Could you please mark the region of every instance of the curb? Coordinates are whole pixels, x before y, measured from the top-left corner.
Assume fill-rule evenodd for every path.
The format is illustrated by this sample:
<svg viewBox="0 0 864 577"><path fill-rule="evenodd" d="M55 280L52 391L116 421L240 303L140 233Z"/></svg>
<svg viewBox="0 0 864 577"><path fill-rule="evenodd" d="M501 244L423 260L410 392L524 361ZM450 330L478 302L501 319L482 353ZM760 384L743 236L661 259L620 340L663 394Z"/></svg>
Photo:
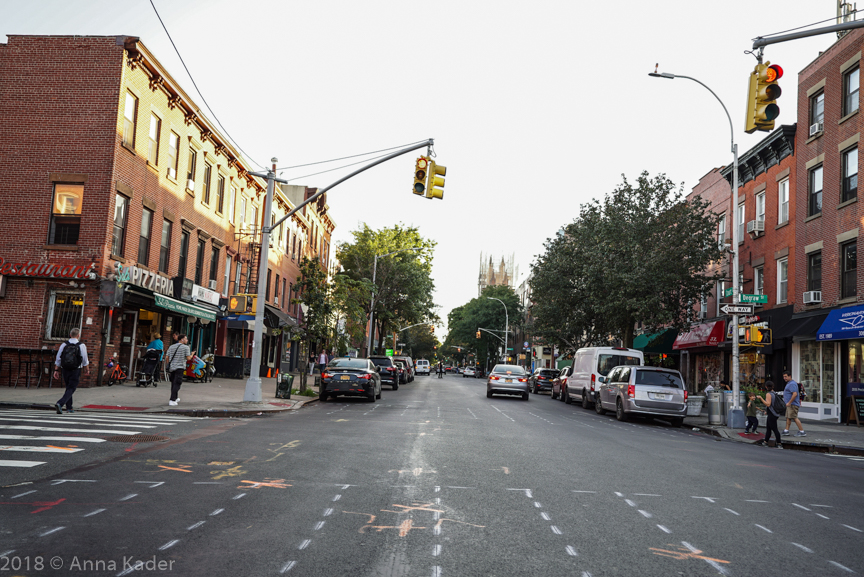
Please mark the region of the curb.
<svg viewBox="0 0 864 577"><path fill-rule="evenodd" d="M213 417L218 418L259 416L296 410L319 400L317 396L308 398L308 400L299 401L292 407L279 408L273 407L265 410L255 409L204 409L200 408L178 409L161 409L141 411L137 411L106 409L76 409L76 412L97 414L112 413L137 415L146 414L150 415L157 414L178 415L196 417ZM0 402L0 408L11 409L18 409L54 411L55 407L49 404L31 403Z"/></svg>
<svg viewBox="0 0 864 577"><path fill-rule="evenodd" d="M837 454L853 456L864 456L864 448L820 443L812 443L800 441L794 441L790 439L782 442L784 449L796 450L809 452L813 452ZM698 424L689 424L685 423L685 425L716 437L734 442L751 445L755 444L755 442L730 438L725 431Z"/></svg>

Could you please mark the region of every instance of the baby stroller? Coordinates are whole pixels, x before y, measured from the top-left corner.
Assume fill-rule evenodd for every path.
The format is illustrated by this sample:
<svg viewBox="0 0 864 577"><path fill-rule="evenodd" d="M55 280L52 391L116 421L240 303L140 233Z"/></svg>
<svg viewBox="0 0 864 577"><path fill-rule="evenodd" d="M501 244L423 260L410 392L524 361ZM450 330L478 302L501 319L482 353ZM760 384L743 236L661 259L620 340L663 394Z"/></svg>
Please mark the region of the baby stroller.
<svg viewBox="0 0 864 577"><path fill-rule="evenodd" d="M137 387L146 387L151 385L157 388L157 384L154 378L155 374L160 362L161 352L155 349L149 349L145 352L141 369L138 373Z"/></svg>
<svg viewBox="0 0 864 577"><path fill-rule="evenodd" d="M195 354L191 360L187 361L186 368L183 375L188 379L192 380L192 382L206 382L205 378L205 374L206 363L201 358L196 355Z"/></svg>

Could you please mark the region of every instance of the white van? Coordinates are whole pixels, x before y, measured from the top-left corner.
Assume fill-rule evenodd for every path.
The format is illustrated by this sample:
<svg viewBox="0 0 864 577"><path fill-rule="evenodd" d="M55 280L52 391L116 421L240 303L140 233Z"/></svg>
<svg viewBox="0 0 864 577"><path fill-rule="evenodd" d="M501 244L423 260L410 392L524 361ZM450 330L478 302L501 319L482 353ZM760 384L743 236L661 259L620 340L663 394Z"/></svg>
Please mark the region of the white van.
<svg viewBox="0 0 864 577"><path fill-rule="evenodd" d="M428 360L421 359L417 360L415 365L417 374L421 374L430 375L430 364Z"/></svg>
<svg viewBox="0 0 864 577"><path fill-rule="evenodd" d="M644 356L642 351L620 347L591 347L580 349L575 353L571 373L567 378L567 383L563 393L563 400L569 405L575 400L581 401L582 407L587 409L593 406L596 393L599 389L600 383L598 377L607 377L612 368L621 365L644 365Z"/></svg>

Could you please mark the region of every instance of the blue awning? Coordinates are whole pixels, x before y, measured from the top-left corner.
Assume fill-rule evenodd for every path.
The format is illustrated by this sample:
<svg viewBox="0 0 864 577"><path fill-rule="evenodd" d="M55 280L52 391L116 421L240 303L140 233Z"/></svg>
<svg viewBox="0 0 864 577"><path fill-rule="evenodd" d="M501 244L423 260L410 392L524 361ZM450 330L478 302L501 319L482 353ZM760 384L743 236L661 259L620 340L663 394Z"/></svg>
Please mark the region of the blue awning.
<svg viewBox="0 0 864 577"><path fill-rule="evenodd" d="M817 340L822 341L839 340L857 338L864 338L864 305L856 305L854 306L831 311L828 316L819 329L817 335Z"/></svg>

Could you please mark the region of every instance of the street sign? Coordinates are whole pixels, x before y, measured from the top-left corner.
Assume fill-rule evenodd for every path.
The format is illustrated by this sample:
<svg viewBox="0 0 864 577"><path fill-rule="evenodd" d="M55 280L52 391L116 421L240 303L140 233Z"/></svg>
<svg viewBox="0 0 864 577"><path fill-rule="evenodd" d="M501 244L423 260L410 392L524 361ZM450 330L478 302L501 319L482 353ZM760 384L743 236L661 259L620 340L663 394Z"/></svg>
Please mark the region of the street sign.
<svg viewBox="0 0 864 577"><path fill-rule="evenodd" d="M737 305L725 304L719 308L724 314L751 315L754 313L754 304L741 304Z"/></svg>
<svg viewBox="0 0 864 577"><path fill-rule="evenodd" d="M740 302L744 303L767 304L767 295L760 295L740 294Z"/></svg>
<svg viewBox="0 0 864 577"><path fill-rule="evenodd" d="M731 297L733 294L733 288L731 287L724 290L724 298L727 297Z"/></svg>
<svg viewBox="0 0 864 577"><path fill-rule="evenodd" d="M385 355L389 357L393 357L394 355L394 350L392 349L386 349L385 354Z"/></svg>

